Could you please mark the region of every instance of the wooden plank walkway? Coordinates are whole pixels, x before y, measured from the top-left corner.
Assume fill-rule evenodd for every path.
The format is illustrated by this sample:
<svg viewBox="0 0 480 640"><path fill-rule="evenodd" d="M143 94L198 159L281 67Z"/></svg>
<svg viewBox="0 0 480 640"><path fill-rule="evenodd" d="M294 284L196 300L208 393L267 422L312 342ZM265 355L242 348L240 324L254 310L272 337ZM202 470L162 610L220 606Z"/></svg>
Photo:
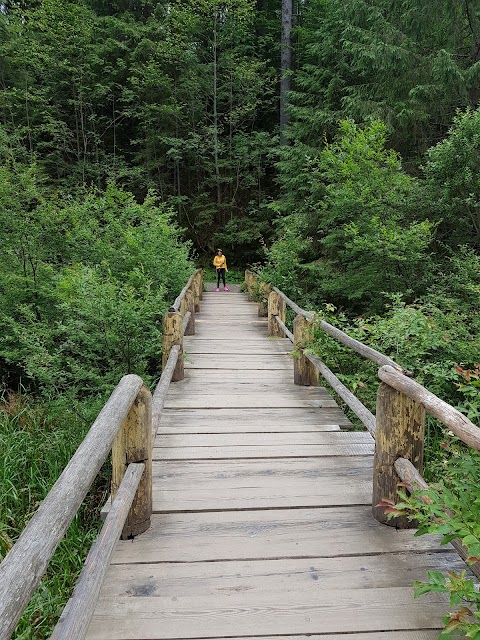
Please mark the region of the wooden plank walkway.
<svg viewBox="0 0 480 640"><path fill-rule="evenodd" d="M373 442L369 434L340 430L351 425L324 388L295 387L289 341L266 338L266 320L256 318L256 306L240 293L205 293L201 312L196 319L196 335L185 339L186 380L171 385L158 435L154 444L153 481L154 512L151 530L131 541L119 542L88 633L88 640L145 640L269 638L335 640L435 640L448 604L443 596L437 594L413 600L412 582L424 579L428 569L461 568L462 562L433 537L414 538L411 531L399 531L377 524L370 511Z"/></svg>

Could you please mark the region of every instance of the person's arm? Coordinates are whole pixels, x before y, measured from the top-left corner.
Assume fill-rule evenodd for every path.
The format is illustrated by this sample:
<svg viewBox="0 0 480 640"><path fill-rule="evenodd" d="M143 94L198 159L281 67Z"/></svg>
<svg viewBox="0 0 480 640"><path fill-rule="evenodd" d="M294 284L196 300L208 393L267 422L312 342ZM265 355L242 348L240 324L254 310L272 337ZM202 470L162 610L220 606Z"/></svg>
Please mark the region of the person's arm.
<svg viewBox="0 0 480 640"><path fill-rule="evenodd" d="M224 263L226 272L228 272L227 263L226 256L225 259Z"/></svg>

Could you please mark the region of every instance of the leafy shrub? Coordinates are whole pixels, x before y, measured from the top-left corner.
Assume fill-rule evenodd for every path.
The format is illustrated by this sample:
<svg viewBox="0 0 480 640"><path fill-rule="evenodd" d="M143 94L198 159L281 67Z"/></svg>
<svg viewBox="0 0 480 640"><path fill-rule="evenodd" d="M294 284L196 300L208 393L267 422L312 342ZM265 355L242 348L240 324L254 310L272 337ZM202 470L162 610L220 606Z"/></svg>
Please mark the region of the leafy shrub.
<svg viewBox="0 0 480 640"><path fill-rule="evenodd" d="M43 193L34 169L6 165L3 170L6 177L0 197L0 206L5 224L0 230L5 256L0 272L0 358L5 376L12 382L20 379L51 396L59 393L104 394L124 373L135 372L143 376L152 376L157 372L160 360L161 318L169 303L183 287L192 268L188 258L189 246L181 241L179 228L173 223L169 212L152 193L139 205L130 194L110 183L104 192L90 191L81 198L60 198ZM23 191L23 199L17 200L18 190Z"/></svg>
<svg viewBox="0 0 480 640"><path fill-rule="evenodd" d="M431 272L429 250L435 226L415 210L416 181L403 171L399 155L386 148L386 127L378 121L362 128L349 121L340 123L337 139L330 145L326 140L313 156L304 155L301 185L295 193L289 192L284 204L287 211L294 210L280 224L280 232L268 255L275 284L295 286L294 282L300 283L308 299L317 305L328 301L357 312L378 312L385 308L385 293L402 292L411 299L427 285ZM288 155L292 154L297 163L297 149L283 151L284 159L279 165L281 181L285 172L286 186L290 186Z"/></svg>
<svg viewBox="0 0 480 640"><path fill-rule="evenodd" d="M410 497L404 491L400 491L400 501L393 507L388 509L390 516L403 515L418 522L418 529L415 535L423 535L429 533L442 535L442 544L446 544L455 539L459 539L467 551L467 563L480 563L480 498L478 494L478 487L480 483L480 453L476 451L466 451L464 446L454 438L449 438L443 445L448 455L444 460L442 480L432 485L426 491L414 491ZM439 638L464 637L480 639L480 594L471 576L465 570L459 573L451 571L446 576L440 571L429 571L427 583L415 582L415 597L431 592L449 593L451 610L444 618L445 629Z"/></svg>

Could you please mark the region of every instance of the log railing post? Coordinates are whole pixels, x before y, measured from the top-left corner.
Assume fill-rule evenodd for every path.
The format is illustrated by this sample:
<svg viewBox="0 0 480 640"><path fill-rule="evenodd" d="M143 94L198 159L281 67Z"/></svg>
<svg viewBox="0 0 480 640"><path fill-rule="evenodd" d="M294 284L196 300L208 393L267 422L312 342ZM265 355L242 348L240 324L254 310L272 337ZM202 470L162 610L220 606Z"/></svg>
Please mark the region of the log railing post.
<svg viewBox="0 0 480 640"><path fill-rule="evenodd" d="M276 316L278 316L283 323L285 323L286 317L286 305L284 301L278 293L273 291L269 294L268 301L268 336L281 337L285 337L283 332L276 321Z"/></svg>
<svg viewBox="0 0 480 640"><path fill-rule="evenodd" d="M415 526L404 517L387 520L384 507L375 506L385 499L393 501L398 501L397 489L399 478L394 467L395 461L399 458L405 458L411 461L418 471L422 473L425 430L425 408L407 396L382 382L378 388L376 414L375 451L374 462L372 507L374 516L379 522L400 528L411 528Z"/></svg>
<svg viewBox="0 0 480 640"><path fill-rule="evenodd" d="M165 367L169 357L171 349L173 345L179 345L180 350L175 369L172 378L173 383L184 379L183 339L183 317L181 312L169 312L165 313L163 324L163 336L162 359L162 369Z"/></svg>
<svg viewBox="0 0 480 640"><path fill-rule="evenodd" d="M147 387L142 386L128 414L115 438L112 448L112 471L111 492L113 500L129 464L134 463L144 463L145 468L121 535L121 539L129 539L146 531L150 526L150 520L152 512L152 396Z"/></svg>
<svg viewBox="0 0 480 640"><path fill-rule="evenodd" d="M258 304L258 317L268 317L268 297L270 292L270 288L268 284L261 282L259 287L259 291L260 297Z"/></svg>
<svg viewBox="0 0 480 640"><path fill-rule="evenodd" d="M202 300L203 298L204 278L203 274L203 270L200 270L198 279L199 281L199 300Z"/></svg>
<svg viewBox="0 0 480 640"><path fill-rule="evenodd" d="M184 335L195 335L195 296L194 291L195 287L193 282L191 289L187 290L185 297L185 308L186 312L190 311L190 318L187 325L185 329Z"/></svg>
<svg viewBox="0 0 480 640"><path fill-rule="evenodd" d="M293 323L294 345L295 356L294 361L294 383L298 385L309 386L318 386L319 374L318 370L311 361L307 359L303 352L304 349L313 336L313 323L302 316L297 314Z"/></svg>
<svg viewBox="0 0 480 640"><path fill-rule="evenodd" d="M202 276L201 271L198 271L195 276L193 281L194 303L194 308L195 312L200 312L200 304L202 284L201 280Z"/></svg>
<svg viewBox="0 0 480 640"><path fill-rule="evenodd" d="M245 283L247 291L247 294L248 300L252 300L251 291L252 286L251 279L251 273L248 269L245 272Z"/></svg>

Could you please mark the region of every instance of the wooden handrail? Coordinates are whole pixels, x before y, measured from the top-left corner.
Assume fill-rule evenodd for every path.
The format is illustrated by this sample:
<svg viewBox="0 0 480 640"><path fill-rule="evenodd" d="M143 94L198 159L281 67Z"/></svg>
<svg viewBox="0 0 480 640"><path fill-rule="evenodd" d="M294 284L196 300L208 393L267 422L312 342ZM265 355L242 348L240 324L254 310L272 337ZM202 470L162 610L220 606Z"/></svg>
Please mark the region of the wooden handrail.
<svg viewBox="0 0 480 640"><path fill-rule="evenodd" d="M280 318L278 315L274 317L278 325L288 339L293 343L294 341L294 335L288 328Z"/></svg>
<svg viewBox="0 0 480 640"><path fill-rule="evenodd" d="M174 370L171 379L173 383L184 379L183 346L183 341L184 335L195 335L195 314L200 308L199 304L203 287L203 270L197 269L192 275L176 300L164 317L163 324L162 369L166 368L170 353L173 346L179 346L179 351Z"/></svg>
<svg viewBox="0 0 480 640"><path fill-rule="evenodd" d="M338 378L319 358L307 351L304 356L317 367L324 379L328 381L330 385L334 390L357 416L367 429L372 436L375 437L376 423L375 416L363 404Z"/></svg>
<svg viewBox="0 0 480 640"><path fill-rule="evenodd" d="M480 451L480 429L459 411L441 399L414 380L401 375L397 371L390 367L382 367L378 373L380 379L391 387L404 394L416 402L424 407L426 411L441 422L466 444L471 447Z"/></svg>
<svg viewBox="0 0 480 640"><path fill-rule="evenodd" d="M66 531L109 453L115 438L143 385L141 378L135 375L128 375L123 377L96 419L82 443L12 548L1 563L0 580L0 638L9 638L33 593L40 581L56 548L64 536Z"/></svg>
<svg viewBox="0 0 480 640"><path fill-rule="evenodd" d="M380 366L390 365L405 375L411 376L412 374L406 370L389 357L357 340L353 338L343 331L318 317L313 313L305 310L290 299L286 294L276 287L272 287L272 290L297 314L315 323L315 326L321 329L339 342L343 344L367 359L371 360ZM258 278L259 277L250 270L248 273Z"/></svg>
<svg viewBox="0 0 480 640"><path fill-rule="evenodd" d="M152 435L153 441L156 436L159 427L161 415L172 377L179 357L180 351L179 345L173 345L159 381L155 389L152 400Z"/></svg>
<svg viewBox="0 0 480 640"><path fill-rule="evenodd" d="M170 305L169 311L172 312L179 311L182 301L185 296L186 292L190 289L194 279L197 275L203 271L201 269L197 269L190 277L186 284L171 306Z"/></svg>
<svg viewBox="0 0 480 640"><path fill-rule="evenodd" d="M311 321L315 318L314 314L303 309L289 298L286 294L276 287L272 287L272 290L276 292L285 302L287 306L288 306L298 315L300 315Z"/></svg>
<svg viewBox="0 0 480 640"><path fill-rule="evenodd" d="M145 468L145 463L132 463L128 467L100 533L90 550L81 573L76 583L73 594L65 608L49 640L79 640L85 638L106 573L117 542L127 517Z"/></svg>

